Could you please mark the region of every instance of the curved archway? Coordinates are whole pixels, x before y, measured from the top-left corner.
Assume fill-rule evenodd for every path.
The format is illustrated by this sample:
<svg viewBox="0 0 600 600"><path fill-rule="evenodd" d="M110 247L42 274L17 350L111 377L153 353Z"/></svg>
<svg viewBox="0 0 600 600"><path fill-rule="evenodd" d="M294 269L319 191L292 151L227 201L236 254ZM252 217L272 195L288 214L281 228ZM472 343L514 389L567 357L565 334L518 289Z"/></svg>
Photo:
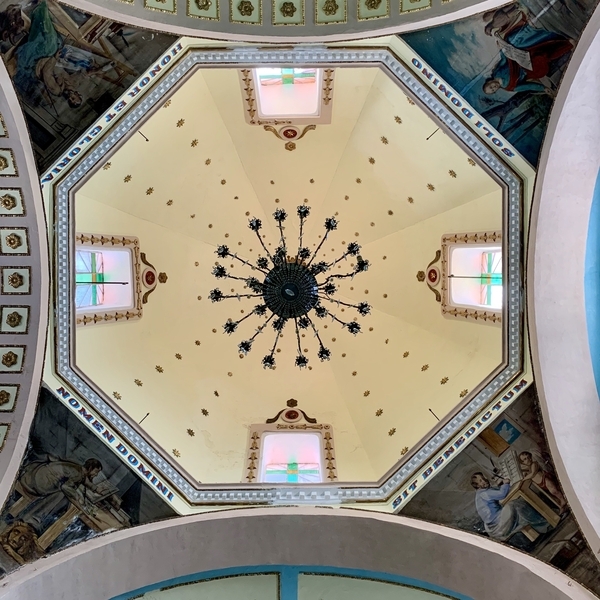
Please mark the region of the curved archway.
<svg viewBox="0 0 600 600"><path fill-rule="evenodd" d="M171 581L196 573L234 567L249 567L257 565L305 565L374 571L426 583L425 589L442 589L458 597L497 600L526 597L531 600L593 599L593 595L553 568L515 550L477 536L431 524L400 517L359 511L310 508L278 508L274 509L246 509L186 517L120 532L99 538L22 569L7 578L2 594L4 600L32 600L43 597L47 600L71 599L102 600Z"/></svg>
<svg viewBox="0 0 600 600"><path fill-rule="evenodd" d="M600 403L593 371L587 332L584 280L586 245L592 201L600 164L600 108L597 101L597 91L600 80L600 13L597 9L584 33L566 74L549 126L542 154L533 208L528 263L528 297L533 365L550 446L569 501L590 544L596 553L600 553L600 507L597 500L600 493Z"/></svg>

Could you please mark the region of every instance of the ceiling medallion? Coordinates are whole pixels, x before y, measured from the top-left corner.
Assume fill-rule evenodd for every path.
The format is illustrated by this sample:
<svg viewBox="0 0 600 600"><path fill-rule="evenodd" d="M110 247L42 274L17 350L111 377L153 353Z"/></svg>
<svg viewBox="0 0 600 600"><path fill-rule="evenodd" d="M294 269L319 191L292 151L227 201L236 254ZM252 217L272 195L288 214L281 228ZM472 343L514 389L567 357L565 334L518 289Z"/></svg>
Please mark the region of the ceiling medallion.
<svg viewBox="0 0 600 600"><path fill-rule="evenodd" d="M317 355L321 361L329 360L332 352L324 346L312 316L321 319L329 317L356 336L361 330L361 325L355 321L343 322L322 303L326 302L356 309L361 317L370 314L371 306L365 302L350 304L333 298L337 290L335 279L353 278L356 274L367 271L371 264L360 256L360 245L354 242L349 243L341 256L332 262L314 261L331 232L337 229L339 223L335 217L324 219L325 234L314 252L303 246L303 231L305 222L310 213L310 207L303 205L296 208L300 222L297 254L290 257L282 225L288 216L282 208L272 213L280 232L279 246L271 253L267 248L259 232L263 226L261 220L254 217L249 220L249 228L255 232L266 256L260 256L254 264L239 257L225 245L219 246L215 253L222 259L233 258L261 274L260 279L254 276L242 277L230 275L225 267L217 263L211 272L218 280L227 278L245 282L245 287L255 293L226 295L218 288L211 290L209 297L212 302L219 302L227 298L261 298L263 303L257 305L244 317L236 321L230 319L223 325L224 333L233 334L241 322L253 315L268 318L257 327L253 336L239 343L238 350L245 355L250 351L255 340L270 323L275 333L275 340L270 352L262 358L263 368L274 368L277 348L281 333L289 320L293 322L297 340L297 355L294 364L301 369L309 365L300 341L300 330L312 329L319 344ZM343 274L331 274L330 269L349 256L356 257L356 262L350 272Z"/></svg>

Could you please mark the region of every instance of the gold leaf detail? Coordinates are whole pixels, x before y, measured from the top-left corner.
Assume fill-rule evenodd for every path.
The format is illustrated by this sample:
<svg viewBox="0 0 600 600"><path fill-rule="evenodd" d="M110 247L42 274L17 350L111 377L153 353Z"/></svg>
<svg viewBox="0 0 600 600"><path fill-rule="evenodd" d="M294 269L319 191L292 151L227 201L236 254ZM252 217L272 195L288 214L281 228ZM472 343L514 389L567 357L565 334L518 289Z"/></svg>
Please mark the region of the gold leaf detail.
<svg viewBox="0 0 600 600"><path fill-rule="evenodd" d="M392 428L388 431L388 435L390 436L393 436L396 432L396 428Z"/></svg>

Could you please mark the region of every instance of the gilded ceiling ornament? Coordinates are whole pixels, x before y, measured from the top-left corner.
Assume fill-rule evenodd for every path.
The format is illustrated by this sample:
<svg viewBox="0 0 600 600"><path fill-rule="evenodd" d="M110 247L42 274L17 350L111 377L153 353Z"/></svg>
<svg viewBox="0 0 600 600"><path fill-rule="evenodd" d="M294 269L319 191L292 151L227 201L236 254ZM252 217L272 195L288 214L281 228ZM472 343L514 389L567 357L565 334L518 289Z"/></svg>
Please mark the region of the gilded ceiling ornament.
<svg viewBox="0 0 600 600"><path fill-rule="evenodd" d="M176 353L175 356L176 359L181 360L182 360L182 355L178 353Z"/></svg>
<svg viewBox="0 0 600 600"><path fill-rule="evenodd" d="M18 357L16 353L10 351L2 355L2 363L4 366L8 368L12 367L16 365L18 361Z"/></svg>
<svg viewBox="0 0 600 600"><path fill-rule="evenodd" d="M285 1L287 2L283 2L280 8L280 12L282 16L288 18L292 18L297 10L297 9L293 2Z"/></svg>
<svg viewBox="0 0 600 600"><path fill-rule="evenodd" d="M467 158L468 163L472 166L476 166L476 162L471 158Z"/></svg>
<svg viewBox="0 0 600 600"><path fill-rule="evenodd" d="M315 181L315 180L311 178L309 181L309 183L313 184Z"/></svg>
<svg viewBox="0 0 600 600"><path fill-rule="evenodd" d="M0 156L0 171L2 171L8 168L9 164L9 162L7 158L3 156Z"/></svg>
<svg viewBox="0 0 600 600"><path fill-rule="evenodd" d="M443 377L440 382L441 385L445 385L449 380L449 378L447 377Z"/></svg>
<svg viewBox="0 0 600 600"><path fill-rule="evenodd" d="M170 98L169 100L168 100L163 104L163 108L167 108L171 105L172 101Z"/></svg>
<svg viewBox="0 0 600 600"><path fill-rule="evenodd" d="M261 359L264 368L274 368L277 344L287 323L291 321L295 331L297 343L296 367L303 368L309 364L300 344L300 330L312 330L319 343L317 355L321 361L330 360L331 351L324 346L312 317L323 319L329 316L354 335L360 333L361 325L355 321L344 322L329 310L325 303L356 309L361 316L367 316L371 310L369 303L350 304L333 298L338 290L336 279L352 278L357 274L367 271L370 265L360 254L360 246L355 242L348 244L346 251L333 262L315 260L332 231L337 230L338 222L334 216L324 220L325 232L314 252L303 245L304 225L310 213L310 207L301 204L296 210L300 221L298 250L293 254L288 248L283 225L289 214L280 208L273 213L280 235L279 245L273 252L269 251L260 232L262 225L261 220L254 217L249 220L249 228L254 231L266 256L259 257L255 264L243 259L224 245L217 247L216 254L222 259L230 258L262 274L261 280L253 276L241 278L230 275L225 266L218 264L211 271L217 279L242 279L251 293L226 295L218 288L211 290L209 296L211 302L219 302L225 299L260 298L259 303L244 317L236 321L229 319L223 326L225 333L233 334L242 322L251 316L267 317L266 321L257 327L252 337L238 344L238 351L243 354L250 352L255 339L271 324L275 332L275 341L269 353ZM319 282L317 277L329 271L338 263L350 256L355 258L352 271L344 274L328 274Z"/></svg>
<svg viewBox="0 0 600 600"><path fill-rule="evenodd" d="M409 104L411 105L415 105L415 103L410 97L406 96L406 98Z"/></svg>
<svg viewBox="0 0 600 600"><path fill-rule="evenodd" d="M408 357L410 353L407 351L406 350L403 354L403 358L407 358Z"/></svg>
<svg viewBox="0 0 600 600"><path fill-rule="evenodd" d="M189 428L187 429L187 433L190 437L194 437L195 435L195 431L193 429Z"/></svg>
<svg viewBox="0 0 600 600"><path fill-rule="evenodd" d="M177 449L173 449L172 452L175 457L179 458L181 457L181 453Z"/></svg>
<svg viewBox="0 0 600 600"><path fill-rule="evenodd" d="M402 124L402 120L399 116L395 116L394 119L397 124Z"/></svg>
<svg viewBox="0 0 600 600"><path fill-rule="evenodd" d="M383 414L383 410L380 408L381 409L377 409L375 413L375 416L379 417L380 416Z"/></svg>
<svg viewBox="0 0 600 600"><path fill-rule="evenodd" d="M224 179L221 180L221 185L225 185L226 184L226 180Z"/></svg>
<svg viewBox="0 0 600 600"><path fill-rule="evenodd" d="M130 182L132 178L132 176L130 175L126 175L123 180L126 183Z"/></svg>
<svg viewBox="0 0 600 600"><path fill-rule="evenodd" d="M215 397L219 397L219 392L215 390L214 393Z"/></svg>
<svg viewBox="0 0 600 600"><path fill-rule="evenodd" d="M179 128L180 128L185 124L185 120L184 119L180 119L176 122L176 126Z"/></svg>
<svg viewBox="0 0 600 600"><path fill-rule="evenodd" d="M200 346L201 344L200 340L195 340L195 345Z"/></svg>
<svg viewBox="0 0 600 600"><path fill-rule="evenodd" d="M7 279L10 286L16 289L24 285L24 279L22 275L16 272L15 272L11 274L10 274Z"/></svg>
<svg viewBox="0 0 600 600"><path fill-rule="evenodd" d="M289 151L292 151L296 149L296 144L293 142L287 142L284 146L285 149Z"/></svg>
<svg viewBox="0 0 600 600"><path fill-rule="evenodd" d="M228 372L227 374L230 378L231 376L232 378L233 374L232 372Z"/></svg>
<svg viewBox="0 0 600 600"><path fill-rule="evenodd" d="M393 436L396 432L396 428L392 428L388 431L388 435L390 436Z"/></svg>
<svg viewBox="0 0 600 600"><path fill-rule="evenodd" d="M421 367L421 371L423 372L429 369L429 366L430 365L426 364Z"/></svg>
<svg viewBox="0 0 600 600"><path fill-rule="evenodd" d="M344 198L346 201L349 200L349 196L347 194Z"/></svg>
<svg viewBox="0 0 600 600"><path fill-rule="evenodd" d="M122 399L122 396L116 391L112 394L115 399L120 400Z"/></svg>
<svg viewBox="0 0 600 600"><path fill-rule="evenodd" d="M195 147L197 146L199 142L198 139L195 139L191 141L191 147ZM210 0L205 0L208 4L210 6L211 3ZM200 2L197 0L197 4ZM204 0L200 0L200 1L204 1Z"/></svg>
<svg viewBox="0 0 600 600"><path fill-rule="evenodd" d="M205 160L205 165L207 166L211 164L211 159L209 158Z"/></svg>
<svg viewBox="0 0 600 600"><path fill-rule="evenodd" d="M368 159L370 164L375 164L376 161L375 160L373 157L371 157Z"/></svg>
<svg viewBox="0 0 600 600"><path fill-rule="evenodd" d="M336 14L339 8L339 6L335 0L325 0L324 4L323 5L323 10L324 14L328 16L332 16Z"/></svg>
<svg viewBox="0 0 600 600"><path fill-rule="evenodd" d="M383 136L380 138L382 143L385 145L387 145L389 142L387 138L388 137Z"/></svg>
<svg viewBox="0 0 600 600"><path fill-rule="evenodd" d="M154 192L154 188L153 187L149 187L146 191L146 195L150 195Z"/></svg>
<svg viewBox="0 0 600 600"><path fill-rule="evenodd" d="M160 272L158 276L158 281L163 284L167 282L168 278L167 274L163 272Z"/></svg>
<svg viewBox="0 0 600 600"><path fill-rule="evenodd" d="M408 197L407 200L410 204L414 203L414 198L410 197Z"/></svg>
<svg viewBox="0 0 600 600"><path fill-rule="evenodd" d="M9 392L5 390L0 390L0 406L7 404L10 400L11 398Z"/></svg>
<svg viewBox="0 0 600 600"><path fill-rule="evenodd" d="M6 210L10 210L14 209L17 205L17 200L13 195L9 194L5 194L0 197L0 203L2 207Z"/></svg>
<svg viewBox="0 0 600 600"><path fill-rule="evenodd" d="M143 382L139 379L134 379L134 383L139 387L141 387L143 386Z"/></svg>
<svg viewBox="0 0 600 600"><path fill-rule="evenodd" d="M366 390L363 394L364 397L368 397L370 395L370 391L368 390Z"/></svg>
<svg viewBox="0 0 600 600"><path fill-rule="evenodd" d="M103 170L108 170L111 166L111 162L108 162L103 166Z"/></svg>
<svg viewBox="0 0 600 600"><path fill-rule="evenodd" d="M194 219L196 215L195 213L189 216L191 217L189 218Z"/></svg>
<svg viewBox="0 0 600 600"><path fill-rule="evenodd" d="M21 323L23 318L21 314L15 311L7 315L6 320L7 325L8 325L13 328L18 327Z"/></svg>
<svg viewBox="0 0 600 600"><path fill-rule="evenodd" d="M368 10L374 10L378 9L381 4L381 0L365 0L365 5Z"/></svg>
<svg viewBox="0 0 600 600"><path fill-rule="evenodd" d="M352 376L356 376L357 375L357 371L353 371L352 374Z"/></svg>
<svg viewBox="0 0 600 600"><path fill-rule="evenodd" d="M448 173L452 178L456 178L457 176L456 172L453 170L449 170Z"/></svg>
<svg viewBox="0 0 600 600"><path fill-rule="evenodd" d="M405 456L403 455L407 454L408 450L409 450L408 446L404 446L406 447L402 448L401 452L401 456Z"/></svg>
<svg viewBox="0 0 600 600"><path fill-rule="evenodd" d="M5 237L5 242L11 249L15 250L23 245L23 241L20 235L14 233L10 234Z"/></svg>
<svg viewBox="0 0 600 600"><path fill-rule="evenodd" d="M435 186L433 184L429 183L427 185L427 189L431 191L435 191Z"/></svg>
<svg viewBox="0 0 600 600"><path fill-rule="evenodd" d="M167 206L171 206L173 204L173 200L171 199L166 202Z"/></svg>
<svg viewBox="0 0 600 600"><path fill-rule="evenodd" d="M423 271L418 271L416 277L419 282L424 282L425 280L425 272Z"/></svg>
<svg viewBox="0 0 600 600"><path fill-rule="evenodd" d="M391 216L394 214L392 210L388 210L388 215Z"/></svg>
<svg viewBox="0 0 600 600"><path fill-rule="evenodd" d="M241 0L237 6L238 10L242 16L251 16L254 11L254 6L250 0Z"/></svg>
<svg viewBox="0 0 600 600"><path fill-rule="evenodd" d="M203 415L204 416L209 416L209 411L207 409L203 408L202 407L201 412Z"/></svg>
<svg viewBox="0 0 600 600"><path fill-rule="evenodd" d="M356 183L358 184L362 183L362 182L361 178L356 178Z"/></svg>
<svg viewBox="0 0 600 600"><path fill-rule="evenodd" d="M203 10L204 11L209 10L212 5L212 1L210 0L195 0L195 2L199 10Z"/></svg>
<svg viewBox="0 0 600 600"><path fill-rule="evenodd" d="M464 389L460 392L459 396L460 398L464 398L469 392L469 390L468 389Z"/></svg>
<svg viewBox="0 0 600 600"><path fill-rule="evenodd" d="M289 399L286 403L286 404L289 408L293 408L297 407L298 403L298 401L294 399Z"/></svg>
<svg viewBox="0 0 600 600"><path fill-rule="evenodd" d="M157 365L156 364L155 369L158 373L163 373L164 371L164 370L161 366Z"/></svg>

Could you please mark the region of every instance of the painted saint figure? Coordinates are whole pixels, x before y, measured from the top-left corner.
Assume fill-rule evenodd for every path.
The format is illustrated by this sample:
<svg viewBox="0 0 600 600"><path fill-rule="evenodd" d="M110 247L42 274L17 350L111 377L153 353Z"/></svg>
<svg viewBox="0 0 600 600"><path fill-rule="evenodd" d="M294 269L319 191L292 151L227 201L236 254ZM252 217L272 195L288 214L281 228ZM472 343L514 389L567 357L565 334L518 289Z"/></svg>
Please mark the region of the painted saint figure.
<svg viewBox="0 0 600 600"><path fill-rule="evenodd" d="M486 22L485 33L496 38L501 49L501 55L490 76L483 85L483 91L487 94L492 94L501 89L511 92L532 91L554 95L553 89L539 80L551 75L554 62L570 53L574 46L573 42L558 33L535 27L530 23L525 9L514 5L485 13L483 18Z"/></svg>
<svg viewBox="0 0 600 600"><path fill-rule="evenodd" d="M530 526L540 533L545 533L550 527L547 521L524 500L519 498L510 501L503 505L500 503L508 496L510 489L510 481L506 479L498 479L500 486L492 486L488 478L481 472L476 472L471 477L471 484L476 491L475 500L475 507L484 524L485 530L491 538L501 541L505 541L525 527Z"/></svg>

